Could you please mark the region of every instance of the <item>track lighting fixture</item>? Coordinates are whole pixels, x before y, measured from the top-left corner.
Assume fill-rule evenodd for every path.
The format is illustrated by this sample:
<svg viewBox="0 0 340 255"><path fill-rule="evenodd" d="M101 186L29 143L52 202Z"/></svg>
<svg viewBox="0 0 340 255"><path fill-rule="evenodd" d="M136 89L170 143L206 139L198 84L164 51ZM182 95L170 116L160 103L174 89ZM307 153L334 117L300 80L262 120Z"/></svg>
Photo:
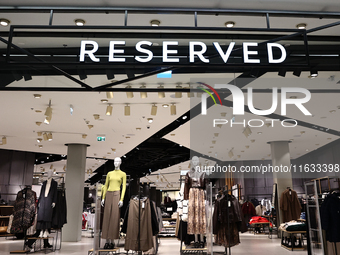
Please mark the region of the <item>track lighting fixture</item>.
<svg viewBox="0 0 340 255"><path fill-rule="evenodd" d="M232 149L228 152L228 156L231 158L234 156L233 151L233 149Z"/></svg>
<svg viewBox="0 0 340 255"><path fill-rule="evenodd" d="M47 133L43 133L43 139L44 141L48 141L48 137Z"/></svg>
<svg viewBox="0 0 340 255"><path fill-rule="evenodd" d="M311 78L314 78L318 76L318 71L316 70L311 70L310 73Z"/></svg>
<svg viewBox="0 0 340 255"><path fill-rule="evenodd" d="M147 92L143 92L145 91L141 92L140 93L140 97L143 98L147 98ZM146 87L147 86L143 85L139 88L145 89Z"/></svg>
<svg viewBox="0 0 340 255"><path fill-rule="evenodd" d="M165 98L165 93L163 92L158 92L158 98ZM164 86L160 84L160 86L158 86L158 89L164 89Z"/></svg>
<svg viewBox="0 0 340 255"><path fill-rule="evenodd" d="M299 29L306 29L307 25L306 23L300 23L296 25L296 28Z"/></svg>
<svg viewBox="0 0 340 255"><path fill-rule="evenodd" d="M91 129L95 126L92 125L87 125L89 129Z"/></svg>
<svg viewBox="0 0 340 255"><path fill-rule="evenodd" d="M182 92L175 92L175 98L182 98ZM177 83L179 84L175 87L178 89L182 89L182 86L180 84L182 83Z"/></svg>
<svg viewBox="0 0 340 255"><path fill-rule="evenodd" d="M100 116L99 114L93 114L95 120L97 120L101 117Z"/></svg>
<svg viewBox="0 0 340 255"><path fill-rule="evenodd" d="M176 115L176 105L174 104L172 104L170 108L171 115Z"/></svg>
<svg viewBox="0 0 340 255"><path fill-rule="evenodd" d="M42 132L38 131L37 134L38 136L42 136Z"/></svg>
<svg viewBox="0 0 340 255"><path fill-rule="evenodd" d="M115 76L113 70L109 69L104 70L106 71L106 75L108 80L111 80L115 78Z"/></svg>
<svg viewBox="0 0 340 255"><path fill-rule="evenodd" d="M247 137L252 134L252 132L249 126L246 126L246 127L243 131L242 133Z"/></svg>
<svg viewBox="0 0 340 255"><path fill-rule="evenodd" d="M284 77L286 76L286 70L284 69L280 69L278 73L279 76Z"/></svg>
<svg viewBox="0 0 340 255"><path fill-rule="evenodd" d="M44 146L42 145L38 145L39 148L42 148Z"/></svg>
<svg viewBox="0 0 340 255"><path fill-rule="evenodd" d="M112 114L113 108L110 103L107 107L106 111L106 115L111 116Z"/></svg>
<svg viewBox="0 0 340 255"><path fill-rule="evenodd" d="M124 115L126 116L130 116L130 106L127 104L124 108Z"/></svg>
<svg viewBox="0 0 340 255"><path fill-rule="evenodd" d="M78 26L84 26L85 22L86 24L85 20L81 19L75 19L74 21L77 27Z"/></svg>
<svg viewBox="0 0 340 255"><path fill-rule="evenodd" d="M128 91L126 92L127 98L133 98L134 96L133 92L131 91L132 92ZM125 88L129 88L130 90L131 86L129 85Z"/></svg>
<svg viewBox="0 0 340 255"><path fill-rule="evenodd" d="M151 20L150 22L151 26L159 26L161 22L158 20Z"/></svg>
<svg viewBox="0 0 340 255"><path fill-rule="evenodd" d="M155 116L157 113L157 106L154 104L153 103L151 110L151 115Z"/></svg>
<svg viewBox="0 0 340 255"><path fill-rule="evenodd" d="M36 122L36 125L39 126L43 123L41 122Z"/></svg>
<svg viewBox="0 0 340 255"><path fill-rule="evenodd" d="M37 142L40 143L42 142L42 138L37 138Z"/></svg>
<svg viewBox="0 0 340 255"><path fill-rule="evenodd" d="M153 118L147 118L147 120L150 124L151 123L153 122Z"/></svg>
<svg viewBox="0 0 340 255"><path fill-rule="evenodd" d="M2 145L3 145L7 144L7 140L6 136L3 136L2 139Z"/></svg>
<svg viewBox="0 0 340 255"><path fill-rule="evenodd" d="M84 70L80 69L79 68L78 73L80 80L84 80L88 77L87 76Z"/></svg>
<svg viewBox="0 0 340 255"><path fill-rule="evenodd" d="M33 95L35 99L36 98L38 98L36 99L41 98L41 94L35 94Z"/></svg>
<svg viewBox="0 0 340 255"><path fill-rule="evenodd" d="M50 124L51 118L52 117L46 116L44 122L46 124Z"/></svg>
<svg viewBox="0 0 340 255"><path fill-rule="evenodd" d="M50 167L50 169L53 169L53 164L51 164Z"/></svg>
<svg viewBox="0 0 340 255"><path fill-rule="evenodd" d="M51 100L49 100L49 104L48 107L47 107L44 115L46 116L44 123L47 124L49 124L51 120L52 116Z"/></svg>
<svg viewBox="0 0 340 255"><path fill-rule="evenodd" d="M225 23L225 25L227 28L231 28L235 26L235 22L231 21L229 21Z"/></svg>
<svg viewBox="0 0 340 255"><path fill-rule="evenodd" d="M11 22L7 19L1 18L0 21L0 25L3 26L8 26L10 23Z"/></svg>
<svg viewBox="0 0 340 255"><path fill-rule="evenodd" d="M52 141L53 139L52 134L50 131L47 135L48 141Z"/></svg>
<svg viewBox="0 0 340 255"><path fill-rule="evenodd" d="M108 103L108 100L106 99L102 99L101 102L104 103Z"/></svg>
<svg viewBox="0 0 340 255"><path fill-rule="evenodd" d="M85 139L87 138L87 134L82 134L82 138Z"/></svg>
<svg viewBox="0 0 340 255"><path fill-rule="evenodd" d="M108 99L112 99L114 95L113 96L113 92L106 92L106 95Z"/></svg>
<svg viewBox="0 0 340 255"><path fill-rule="evenodd" d="M300 77L301 73L301 70L297 69L295 71L294 69L293 75L299 77Z"/></svg>

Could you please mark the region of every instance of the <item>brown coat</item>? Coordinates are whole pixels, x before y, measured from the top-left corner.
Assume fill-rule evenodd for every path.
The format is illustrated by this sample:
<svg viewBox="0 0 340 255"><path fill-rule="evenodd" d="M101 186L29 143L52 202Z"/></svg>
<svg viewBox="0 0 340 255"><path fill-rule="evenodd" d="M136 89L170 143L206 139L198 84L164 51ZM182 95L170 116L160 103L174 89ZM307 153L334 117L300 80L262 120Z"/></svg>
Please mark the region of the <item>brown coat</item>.
<svg viewBox="0 0 340 255"><path fill-rule="evenodd" d="M300 218L301 210L301 206L297 196L297 194L294 190L290 190L288 189L281 193L280 207L282 214L282 218L283 222L288 222L292 220L296 220Z"/></svg>

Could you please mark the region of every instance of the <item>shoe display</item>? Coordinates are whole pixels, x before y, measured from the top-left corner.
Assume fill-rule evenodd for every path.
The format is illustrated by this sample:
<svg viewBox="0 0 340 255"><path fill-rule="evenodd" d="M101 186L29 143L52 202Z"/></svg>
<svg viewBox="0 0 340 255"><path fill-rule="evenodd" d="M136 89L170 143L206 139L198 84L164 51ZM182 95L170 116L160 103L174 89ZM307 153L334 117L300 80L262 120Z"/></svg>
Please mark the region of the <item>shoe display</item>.
<svg viewBox="0 0 340 255"><path fill-rule="evenodd" d="M109 249L109 245L111 245L109 243L105 243L104 247L102 248L105 249Z"/></svg>
<svg viewBox="0 0 340 255"><path fill-rule="evenodd" d="M109 249L114 249L115 245L114 243L110 243L109 245Z"/></svg>
<svg viewBox="0 0 340 255"><path fill-rule="evenodd" d="M204 248L204 242L200 242L199 244L199 248Z"/></svg>
<svg viewBox="0 0 340 255"><path fill-rule="evenodd" d="M44 248L52 248L53 246L51 244L47 243L45 245L44 243Z"/></svg>

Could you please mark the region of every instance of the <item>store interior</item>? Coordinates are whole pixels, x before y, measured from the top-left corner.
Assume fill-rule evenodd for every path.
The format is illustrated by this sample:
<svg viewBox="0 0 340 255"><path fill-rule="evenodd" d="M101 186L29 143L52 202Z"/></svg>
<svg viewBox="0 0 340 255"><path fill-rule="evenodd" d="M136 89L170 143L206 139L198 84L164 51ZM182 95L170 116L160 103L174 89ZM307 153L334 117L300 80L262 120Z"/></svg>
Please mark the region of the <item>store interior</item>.
<svg viewBox="0 0 340 255"><path fill-rule="evenodd" d="M302 0L298 0L295 9L281 11L284 0L268 6L260 0L256 9L241 9L241 2L234 9L215 3L193 5L187 1L175 1L172 6L160 5L154 9L150 7L80 6L73 1L63 6L56 2L50 6L27 6L21 1L0 4L0 11L0 115L0 254L42 253L71 254L192 254L263 254L340 254L339 196L340 142L339 101L340 65L338 49L340 8L329 0L321 10L319 2L312 0L307 12ZM82 42L87 42L84 58L80 58ZM269 43L277 43L274 53L269 51ZM242 100L242 114L236 111ZM152 58L145 60L147 52L152 52ZM245 51L245 42L254 43ZM277 62L285 51L285 61ZM145 45L136 53L140 41ZM255 114L266 110L271 113Z"/></svg>

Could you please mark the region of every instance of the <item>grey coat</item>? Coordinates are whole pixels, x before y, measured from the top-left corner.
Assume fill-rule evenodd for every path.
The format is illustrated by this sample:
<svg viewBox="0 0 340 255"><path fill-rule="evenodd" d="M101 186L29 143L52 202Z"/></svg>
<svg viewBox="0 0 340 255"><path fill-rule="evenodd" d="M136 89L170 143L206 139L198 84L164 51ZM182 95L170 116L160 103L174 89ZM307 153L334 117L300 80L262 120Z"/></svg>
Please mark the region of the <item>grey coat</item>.
<svg viewBox="0 0 340 255"><path fill-rule="evenodd" d="M45 197L45 192L47 181L43 182L38 202L38 212L37 221L41 221L52 222L52 218L53 212L52 203L56 203L57 201L57 182L52 179L50 189L47 197Z"/></svg>

